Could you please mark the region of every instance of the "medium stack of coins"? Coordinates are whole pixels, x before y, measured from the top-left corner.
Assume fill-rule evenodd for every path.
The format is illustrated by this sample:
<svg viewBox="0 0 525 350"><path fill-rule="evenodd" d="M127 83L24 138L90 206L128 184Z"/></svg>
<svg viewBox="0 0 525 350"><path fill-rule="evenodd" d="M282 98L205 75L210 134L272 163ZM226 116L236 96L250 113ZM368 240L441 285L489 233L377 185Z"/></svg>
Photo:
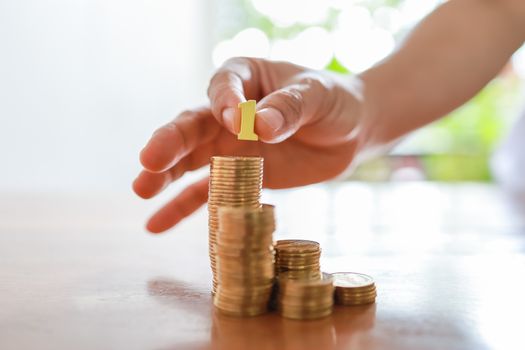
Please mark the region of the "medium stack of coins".
<svg viewBox="0 0 525 350"><path fill-rule="evenodd" d="M267 312L274 281L274 252L272 244L272 235L275 228L274 207L269 205L263 205L259 208L231 207L219 207L218 211L219 217L219 227L216 248L218 286L214 299L214 304L222 313L235 316L254 316Z"/></svg>
<svg viewBox="0 0 525 350"><path fill-rule="evenodd" d="M298 278L303 274L311 275L312 272L316 272L320 275L320 261L321 249L318 242L306 240L280 240L275 243L276 257L276 271L279 275L282 272L288 272L288 276L293 276L294 278Z"/></svg>
<svg viewBox="0 0 525 350"><path fill-rule="evenodd" d="M377 294L375 284L372 277L364 274L348 272L331 273L334 280L335 292L335 300L337 304L349 306L374 303Z"/></svg>
<svg viewBox="0 0 525 350"><path fill-rule="evenodd" d="M325 317L332 313L334 300L334 292L333 279L330 274L313 272L309 275L304 273L298 280L292 272L282 272L278 278L278 299L277 304L279 312L283 317L294 319L313 319Z"/></svg>
<svg viewBox="0 0 525 350"><path fill-rule="evenodd" d="M263 158L259 157L231 157L213 156L211 160L208 207L209 215L209 249L210 261L213 274L213 286L212 293L215 294L217 287L216 260L215 253L215 246L217 238L218 224L218 206L241 207L249 207L256 208L260 206L260 199L262 187L263 167Z"/></svg>

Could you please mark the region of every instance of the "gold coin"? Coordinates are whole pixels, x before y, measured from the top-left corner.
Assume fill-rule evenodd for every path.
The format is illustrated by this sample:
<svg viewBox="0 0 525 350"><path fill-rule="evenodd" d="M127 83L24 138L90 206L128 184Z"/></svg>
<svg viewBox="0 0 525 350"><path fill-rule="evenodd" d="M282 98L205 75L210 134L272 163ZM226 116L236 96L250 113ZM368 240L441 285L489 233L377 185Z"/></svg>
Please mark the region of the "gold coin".
<svg viewBox="0 0 525 350"><path fill-rule="evenodd" d="M287 240L280 240L276 242L275 246L278 251L284 251L292 253L300 253L315 252L320 250L320 246L318 242L307 240L298 240L291 239Z"/></svg>
<svg viewBox="0 0 525 350"><path fill-rule="evenodd" d="M377 294L375 283L372 277L361 273L344 272L331 273L334 278L335 294L335 300L337 304L350 306L355 305L363 305L375 302Z"/></svg>
<svg viewBox="0 0 525 350"><path fill-rule="evenodd" d="M234 273L242 272L243 273L249 273L253 271L259 274L269 272L267 273L271 273L272 277L275 275L273 265L273 261L270 259L262 261L253 261L256 259L248 259L243 263L232 261L234 259L226 259L219 257L217 266L220 270L227 271Z"/></svg>
<svg viewBox="0 0 525 350"><path fill-rule="evenodd" d="M221 190L231 190L240 191L261 190L263 181L262 177L240 178L242 177L232 177L228 180L217 178L213 178L210 180L208 193L212 195L214 191Z"/></svg>
<svg viewBox="0 0 525 350"><path fill-rule="evenodd" d="M316 268L318 269L303 269L295 270L277 271L278 277L285 273L288 274L283 278L291 279L295 279L316 278L321 278L321 273L320 268Z"/></svg>
<svg viewBox="0 0 525 350"><path fill-rule="evenodd" d="M374 297L375 298L364 299L360 299L356 300L352 299L342 299L336 298L336 302L338 305L347 306L354 306L365 305L374 303L376 298Z"/></svg>
<svg viewBox="0 0 525 350"><path fill-rule="evenodd" d="M257 214L251 215L238 215L224 220L220 216L220 208L225 207L239 208L242 214L246 208L253 210L260 207L259 202L262 188L263 160L258 157L212 157L211 161L208 206L209 245L210 261L214 275L214 304L221 313L237 316L249 316L266 312L268 303L272 292L275 272L274 265L274 254L271 237L275 227L273 216Z"/></svg>
<svg viewBox="0 0 525 350"><path fill-rule="evenodd" d="M219 305L215 304L216 308L220 313L228 316L243 317L248 317L257 316L266 313L268 309L267 305L258 305L253 307L245 308L231 308L223 305Z"/></svg>
<svg viewBox="0 0 525 350"><path fill-rule="evenodd" d="M254 163L261 164L261 166L263 162L263 158L254 156L212 156L211 159L211 164L224 163L236 163L234 164L243 163Z"/></svg>
<svg viewBox="0 0 525 350"><path fill-rule="evenodd" d="M365 297L341 297L335 294L334 299L336 303L341 305L360 304L374 302L377 296L378 295L372 295Z"/></svg>
<svg viewBox="0 0 525 350"><path fill-rule="evenodd" d="M376 295L377 293L376 288L374 287L370 289L366 290L348 291L342 291L341 289L337 289L337 286L336 289L336 294L341 296L344 297L348 296L349 297L356 297L372 295Z"/></svg>
<svg viewBox="0 0 525 350"><path fill-rule="evenodd" d="M263 177L263 170L258 165L252 166L247 166L239 167L231 166L213 165L210 170L210 176L214 178L217 177L222 177L228 179L239 177L251 177L256 176Z"/></svg>
<svg viewBox="0 0 525 350"><path fill-rule="evenodd" d="M259 169L221 169L216 167L211 169L210 176L210 182L222 183L224 181L229 182L233 182L234 179L244 180L248 180L253 179L262 180L263 176L263 172Z"/></svg>
<svg viewBox="0 0 525 350"><path fill-rule="evenodd" d="M215 205L219 206L220 205L233 206L230 204L245 204L248 202L255 202L252 204L258 204L260 197L258 193L256 193L253 195L242 194L242 195L235 194L222 192L217 192L209 196L210 203L209 203L212 207Z"/></svg>
<svg viewBox="0 0 525 350"><path fill-rule="evenodd" d="M321 251L308 252L298 253L291 253L283 251L282 247L276 246L275 246L277 251L279 252L279 255L283 260L288 259L309 258L319 258L321 254Z"/></svg>
<svg viewBox="0 0 525 350"><path fill-rule="evenodd" d="M261 167L262 167L263 163L261 158L257 159L258 158L247 159L249 160L237 159L232 160L222 159L217 159L212 158L210 162L211 167L212 166L218 166L227 167L229 166L237 168L254 166Z"/></svg>
<svg viewBox="0 0 525 350"><path fill-rule="evenodd" d="M289 278L289 277L294 275L288 272L284 272L279 274L279 284L280 288L309 288L324 287L328 286L333 288L333 280L329 274L325 273L320 274L313 272L306 274L299 279Z"/></svg>
<svg viewBox="0 0 525 350"><path fill-rule="evenodd" d="M257 192L252 195L246 194L247 193L241 194L221 192L217 192L209 196L209 205L213 207L216 206L234 206L230 204L237 204L235 203L244 204L247 202L257 202L253 204L259 204L260 196L258 192Z"/></svg>
<svg viewBox="0 0 525 350"><path fill-rule="evenodd" d="M361 288L370 286L374 284L374 281L372 277L364 274L351 272L336 272L331 274L334 280L334 284L336 287L347 288Z"/></svg>
<svg viewBox="0 0 525 350"><path fill-rule="evenodd" d="M233 249L243 249L249 252L252 251L256 251L269 249L271 247L271 243L267 241L263 240L258 241L256 240L244 240L246 241L238 240L229 240L222 237L218 241L222 245L228 246ZM272 255L272 264L274 263L273 254Z"/></svg>
<svg viewBox="0 0 525 350"><path fill-rule="evenodd" d="M236 188L232 189L220 188L214 189L213 193L210 193L208 198L212 200L215 199L221 199L225 197L227 198L234 199L246 200L251 199L259 199L261 191L259 188L247 187L245 188Z"/></svg>
<svg viewBox="0 0 525 350"><path fill-rule="evenodd" d="M221 155L215 155L217 156L212 156L211 159L213 161L229 161L233 162L258 161L263 161L263 158L255 156L241 156Z"/></svg>
<svg viewBox="0 0 525 350"><path fill-rule="evenodd" d="M252 304L257 305L263 305L267 304L268 300L268 293L264 294L249 294L241 296L230 296L226 294L220 287L217 294L215 298L217 302L223 305L232 305L236 304L240 306L243 305L248 305Z"/></svg>

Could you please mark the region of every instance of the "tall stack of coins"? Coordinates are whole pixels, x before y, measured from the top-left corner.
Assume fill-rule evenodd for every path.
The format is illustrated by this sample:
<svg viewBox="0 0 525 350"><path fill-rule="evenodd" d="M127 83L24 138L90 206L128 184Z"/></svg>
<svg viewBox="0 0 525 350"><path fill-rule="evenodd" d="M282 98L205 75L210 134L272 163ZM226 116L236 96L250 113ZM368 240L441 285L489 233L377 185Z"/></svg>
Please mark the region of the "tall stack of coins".
<svg viewBox="0 0 525 350"><path fill-rule="evenodd" d="M372 277L364 274L348 272L331 273L334 280L335 292L335 300L337 304L350 306L353 305L361 305L374 303L377 295L375 284Z"/></svg>
<svg viewBox="0 0 525 350"><path fill-rule="evenodd" d="M263 169L263 158L259 157L233 157L213 156L211 161L208 204L209 220L209 251L211 267L213 274L213 285L212 294L215 294L217 286L215 247L217 237L218 225L218 206L241 207L249 207L256 208L260 206L260 198L262 189Z"/></svg>
<svg viewBox="0 0 525 350"><path fill-rule="evenodd" d="M297 278L304 274L311 274L311 272L316 272L320 275L320 261L321 249L318 242L306 240L280 240L275 243L276 257L276 270L279 275L282 272L289 272L289 276L293 275Z"/></svg>
<svg viewBox="0 0 525 350"><path fill-rule="evenodd" d="M259 208L234 207L219 207L218 211L219 217L219 227L216 248L218 286L214 299L214 305L223 313L235 316L254 316L267 312L274 281L274 252L272 244L272 235L275 228L274 207L269 205L263 205Z"/></svg>
<svg viewBox="0 0 525 350"><path fill-rule="evenodd" d="M278 287L279 291L277 304L279 312L283 317L295 319L313 319L325 317L332 313L334 300L334 294L333 279L331 275L325 273L319 274L313 271L310 275L304 274L298 279L290 272L284 272L279 274L278 281Z"/></svg>

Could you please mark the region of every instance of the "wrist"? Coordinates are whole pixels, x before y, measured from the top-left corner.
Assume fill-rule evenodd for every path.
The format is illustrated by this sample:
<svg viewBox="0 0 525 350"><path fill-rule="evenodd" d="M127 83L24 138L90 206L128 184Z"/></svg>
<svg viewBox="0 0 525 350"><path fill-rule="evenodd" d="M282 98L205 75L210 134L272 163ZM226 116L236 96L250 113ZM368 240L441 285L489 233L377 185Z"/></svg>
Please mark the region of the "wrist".
<svg viewBox="0 0 525 350"><path fill-rule="evenodd" d="M373 91L365 76L360 75L351 77L347 84L348 95L352 96L351 108L354 113L355 127L350 138L352 139L355 149L353 164L355 166L366 160L388 152L402 135L403 135L393 122L397 118L392 118L392 114L383 110L385 98L377 91Z"/></svg>

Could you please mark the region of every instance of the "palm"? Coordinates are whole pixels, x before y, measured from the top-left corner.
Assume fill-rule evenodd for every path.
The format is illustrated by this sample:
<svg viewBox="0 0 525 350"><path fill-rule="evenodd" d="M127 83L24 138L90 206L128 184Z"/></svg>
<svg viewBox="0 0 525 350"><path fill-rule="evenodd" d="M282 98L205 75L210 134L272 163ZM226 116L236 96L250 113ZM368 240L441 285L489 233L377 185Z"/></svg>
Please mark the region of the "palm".
<svg viewBox="0 0 525 350"><path fill-rule="evenodd" d="M263 156L264 160L264 186L270 188L285 188L311 184L332 178L344 171L351 162L355 149L355 144L350 135L356 123L355 116L341 115L346 111L354 109L356 99L342 86L317 72L310 72L301 67L282 62L240 59L230 62L215 75L210 84L209 94L211 108L203 108L187 111L171 122L156 131L141 154L141 161L145 168L133 184L135 192L143 198L151 198L186 172L198 169L208 164L213 155ZM187 188L152 217L147 226L151 232L161 232L171 227L198 208L207 200L208 180L204 179ZM255 127L255 131L259 136L259 142L237 140L235 135L240 123L240 114L235 107L246 98L259 100ZM232 112L227 120L226 110ZM271 123L272 119L278 118L278 123Z"/></svg>
<svg viewBox="0 0 525 350"><path fill-rule="evenodd" d="M269 144L260 142L238 141L236 136L222 128L216 140L216 155L243 155L262 156L264 160L264 186L270 188L286 188L306 185L323 181L334 177L341 173L349 164L353 155L353 147L349 144L331 145L328 139L325 146L313 145L309 143L307 138L302 138L299 133L278 144ZM215 121L210 114L210 123Z"/></svg>

